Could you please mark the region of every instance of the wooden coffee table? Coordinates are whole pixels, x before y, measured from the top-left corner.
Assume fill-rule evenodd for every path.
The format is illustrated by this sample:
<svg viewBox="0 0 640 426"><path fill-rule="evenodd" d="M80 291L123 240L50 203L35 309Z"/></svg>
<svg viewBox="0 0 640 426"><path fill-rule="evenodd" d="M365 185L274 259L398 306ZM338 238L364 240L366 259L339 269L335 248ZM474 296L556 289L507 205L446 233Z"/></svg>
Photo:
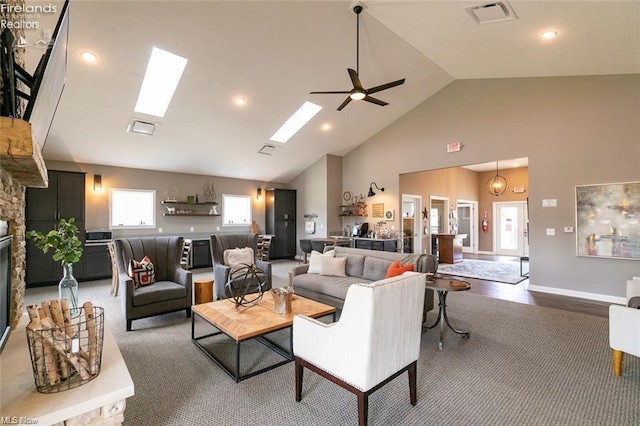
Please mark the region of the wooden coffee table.
<svg viewBox="0 0 640 426"><path fill-rule="evenodd" d="M297 314L318 318L332 314L334 322L336 308L293 294L291 314L279 314L275 312L273 298L271 292L266 292L260 302L256 306L236 308L232 300L226 299L192 306L192 342L197 346L214 362L237 382L267 371L290 362L294 359L293 355L292 332L293 317ZM240 351L241 343L251 339L256 339L283 357L283 361L244 375L240 376ZM230 369L210 350L201 344L200 340L221 334L221 332L235 341L235 370ZM268 333L290 328L289 337L289 348L285 349L265 337ZM196 318L202 319L219 331L200 336L195 336L195 326Z"/></svg>

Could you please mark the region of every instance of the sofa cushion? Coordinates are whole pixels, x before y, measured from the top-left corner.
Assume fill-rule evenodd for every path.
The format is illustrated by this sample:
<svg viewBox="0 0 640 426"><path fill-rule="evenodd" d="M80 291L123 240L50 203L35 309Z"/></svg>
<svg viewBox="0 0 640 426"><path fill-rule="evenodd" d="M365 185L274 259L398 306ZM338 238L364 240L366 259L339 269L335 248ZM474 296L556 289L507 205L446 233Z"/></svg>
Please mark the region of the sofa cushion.
<svg viewBox="0 0 640 426"><path fill-rule="evenodd" d="M322 257L329 257L333 258L335 255L335 251L331 250L324 253L321 253L317 251L313 250L309 259L309 267L307 273L310 274L320 274L322 266Z"/></svg>
<svg viewBox="0 0 640 426"><path fill-rule="evenodd" d="M410 271L414 271L414 265L412 264L403 265L399 262L395 261L389 266L384 278L389 278L401 275L405 272Z"/></svg>
<svg viewBox="0 0 640 426"><path fill-rule="evenodd" d="M157 281L154 285L141 287L135 290L133 296L133 306L140 306L176 299L185 298L187 294L187 290L184 286L168 281Z"/></svg>
<svg viewBox="0 0 640 426"><path fill-rule="evenodd" d="M299 288L330 296L344 300L349 286L355 283L368 283L369 281L362 278L352 277L332 277L313 274L301 274L303 275L294 276L292 280L293 286L297 293Z"/></svg>
<svg viewBox="0 0 640 426"><path fill-rule="evenodd" d="M388 269L392 262L392 260L383 259L372 256L366 256L364 263L364 267L363 278L371 281L375 281L384 279Z"/></svg>
<svg viewBox="0 0 640 426"><path fill-rule="evenodd" d="M321 260L322 262L321 270L320 275L325 276L329 276L342 277L346 276L345 270L346 268L346 258L336 258L323 256Z"/></svg>
<svg viewBox="0 0 640 426"><path fill-rule="evenodd" d="M365 256L363 255L352 254L336 253L336 257L346 257L346 275L356 277L363 277L364 264Z"/></svg>
<svg viewBox="0 0 640 426"><path fill-rule="evenodd" d="M224 264L233 268L236 269L245 265L254 265L254 255L252 247L245 247L243 248L228 249L223 252L223 256Z"/></svg>
<svg viewBox="0 0 640 426"><path fill-rule="evenodd" d="M155 276L154 265L147 256L143 256L145 257L140 261L134 260L136 259L131 259L128 266L128 274L133 280L134 284L134 288L138 288L144 286L149 286L155 282Z"/></svg>

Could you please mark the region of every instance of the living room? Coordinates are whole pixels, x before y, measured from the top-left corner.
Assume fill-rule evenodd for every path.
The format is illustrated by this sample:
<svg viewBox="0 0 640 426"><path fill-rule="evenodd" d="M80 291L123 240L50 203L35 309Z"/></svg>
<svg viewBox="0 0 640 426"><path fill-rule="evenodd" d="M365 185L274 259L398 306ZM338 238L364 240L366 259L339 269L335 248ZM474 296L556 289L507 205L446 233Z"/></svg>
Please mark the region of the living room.
<svg viewBox="0 0 640 426"><path fill-rule="evenodd" d="M189 139L202 139L203 128L171 127L169 116L160 127L161 134L172 136L171 147L157 146L159 151L169 152L168 159L152 159L159 164L170 162L171 168L133 167L134 156L144 157L158 142L145 136L126 135L117 140L109 134L92 131L96 121L108 121L107 125L123 135L139 88L128 79L128 107L119 112L119 120L103 117L95 110L115 108L123 99L94 98L86 88L117 68L123 76L130 72L123 61L107 71L78 71L78 64L69 65L83 78L74 82L70 74L49 139L43 149L47 169L86 172L86 229L109 228L109 188L142 188L157 191L157 226L167 235L207 234L225 230L219 218L176 218L161 216L165 209L159 202L167 191L176 188L181 196L199 192L208 178L214 181L218 193L252 195L252 215L261 232L265 229L264 202L255 200L257 188L281 187L298 190L298 239L306 237L303 214L316 213L316 237L342 231L344 224L338 215L344 190L365 194L372 180L386 188L366 202L381 203L399 213L402 201L401 174L528 156L528 191L531 223L529 239L531 263L529 290L613 303L624 303L626 281L640 272L637 260L576 256L576 233L563 233L563 227L576 227L576 186L640 181L640 128L636 120L640 115L640 53L632 47L620 53L618 43L611 47L611 56L583 57L584 71L502 76L450 77L441 87L420 75L422 98L412 97L402 110L393 109L406 94L399 87L379 95L391 104L383 108L353 103L340 112L335 111L343 97L306 95L310 90L341 88L349 83L345 69L354 60L354 18L347 1L320 7L321 16L344 14L332 26L345 27L347 52L323 51L324 58L335 52L340 57L323 66L296 96L322 103L330 114L343 117L335 128L345 128L367 108L377 108L375 115L360 119L352 127L368 128L357 134L362 143L344 152L335 147L289 169L287 163L297 163L300 150L317 150L323 139L315 139L312 146L290 148L295 138L270 158L255 154L269 135L254 136L261 142L249 151L238 153L222 168L199 169L202 163L187 156ZM636 2L595 2L591 7L621 7L605 26L624 29L630 40L638 42L638 29L629 29L629 19L639 16ZM250 382L243 387L220 386L219 404L234 412L238 399L251 392ZM123 159L122 165L83 161L87 151L95 150L106 157L105 151L116 151ZM198 152L195 157L214 158L217 151L231 151L227 132L219 138L212 136L213 151ZM363 18L362 26L372 31L381 24L373 18L394 5L384 1ZM271 19L282 9L293 8L287 17L308 13L294 5L278 4L271 13L267 5L256 6ZM260 176L253 174L263 161L276 163L275 168L290 170L287 175L272 172ZM392 65L370 85L406 76L404 67L397 73ZM79 143L75 129L83 127L85 149L67 150L72 139ZM114 236L157 234L159 230L115 231ZM454 140L462 143L461 151L447 154L446 145ZM93 175L102 175L102 192L93 191ZM275 409L268 401L251 400L259 410ZM75 102L95 115L79 115L78 109L67 109ZM123 4L121 11L128 23L137 19L136 13L126 13ZM255 118L229 118L245 127ZM637 408L625 406L630 419L638 419ZM105 2L95 5L101 12L114 13ZM377 56L362 67L374 67L384 60ZM637 380L627 390L638 400ZM322 77L334 66L337 75L326 81ZM310 413L329 408L318 405L302 416L305 421ZM546 199L556 199L557 207L542 206ZM337 139L339 145L354 135L349 132ZM554 418L555 422L578 423L571 418ZM233 10L232 17L241 16L245 5ZM618 56L625 57L624 65L614 69ZM210 102L198 98L200 112ZM512 6L522 14L525 6L515 2ZM560 59L549 60L546 66L559 66ZM285 379L278 376L278 386L289 387ZM410 57L422 67L426 58ZM86 3L76 16L88 15ZM336 418L319 414L319 418L334 422ZM378 38L362 51L377 47ZM398 216L389 226L401 227ZM382 127L366 127L377 121L383 122ZM578 392L579 383L565 391ZM424 370L422 380L429 381L429 372ZM73 48L81 44L72 34ZM261 383L261 390L268 392L268 383ZM164 424L172 424L171 417L163 417ZM547 235L547 229L555 229L555 236ZM234 8L224 1L223 10ZM143 74L144 65L133 74ZM107 52L99 60L109 61ZM394 43L405 44L399 36ZM584 13L604 13L601 9ZM636 362L629 370L639 370ZM135 337L127 337L128 346ZM522 59L525 69L530 62Z"/></svg>

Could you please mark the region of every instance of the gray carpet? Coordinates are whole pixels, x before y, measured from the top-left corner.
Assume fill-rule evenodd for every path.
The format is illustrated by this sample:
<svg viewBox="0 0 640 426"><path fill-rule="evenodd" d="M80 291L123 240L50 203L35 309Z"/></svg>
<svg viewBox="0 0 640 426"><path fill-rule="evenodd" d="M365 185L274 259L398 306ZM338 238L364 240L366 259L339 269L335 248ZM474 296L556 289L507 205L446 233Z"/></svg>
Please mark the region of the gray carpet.
<svg viewBox="0 0 640 426"><path fill-rule="evenodd" d="M471 331L469 340L447 333L443 352L437 350L438 334L434 329L424 333L418 369L418 405L410 406L406 374L398 378L370 396L369 425L640 425L640 360L625 355L623 377L613 377L608 339L608 322L606 318L504 301L464 292L450 294L448 301L449 317L454 326ZM135 396L128 399L124 422L129 425L357 425L356 399L348 392L309 371L305 373L303 400L296 404L294 397L294 372L292 363L236 384L190 342L190 322L182 312L133 322L134 331L127 333L117 298L109 296L109 279L80 284L80 300L91 300L104 307L106 320L117 340L135 384ZM244 368L253 368L272 354L261 344L247 346ZM55 297L55 287L27 290L27 304ZM277 261L276 266L276 285L287 284L287 269L296 263ZM435 313L429 313L429 322L433 321Z"/></svg>
<svg viewBox="0 0 640 426"><path fill-rule="evenodd" d="M516 284L528 278L520 275L520 266L519 262L507 261L509 262L500 262L470 259L464 259L462 262L454 264L438 264L438 274L482 279L484 280L512 284ZM528 263L523 264L523 273L528 273Z"/></svg>

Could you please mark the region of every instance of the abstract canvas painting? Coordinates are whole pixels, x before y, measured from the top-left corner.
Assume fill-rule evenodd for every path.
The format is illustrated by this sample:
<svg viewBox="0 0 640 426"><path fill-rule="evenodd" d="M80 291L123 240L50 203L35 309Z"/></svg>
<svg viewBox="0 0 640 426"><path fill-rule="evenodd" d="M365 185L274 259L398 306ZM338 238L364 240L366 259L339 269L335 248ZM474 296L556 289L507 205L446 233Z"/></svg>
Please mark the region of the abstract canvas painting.
<svg viewBox="0 0 640 426"><path fill-rule="evenodd" d="M577 255L585 256L640 260L640 182L618 183L576 186L576 221Z"/></svg>

